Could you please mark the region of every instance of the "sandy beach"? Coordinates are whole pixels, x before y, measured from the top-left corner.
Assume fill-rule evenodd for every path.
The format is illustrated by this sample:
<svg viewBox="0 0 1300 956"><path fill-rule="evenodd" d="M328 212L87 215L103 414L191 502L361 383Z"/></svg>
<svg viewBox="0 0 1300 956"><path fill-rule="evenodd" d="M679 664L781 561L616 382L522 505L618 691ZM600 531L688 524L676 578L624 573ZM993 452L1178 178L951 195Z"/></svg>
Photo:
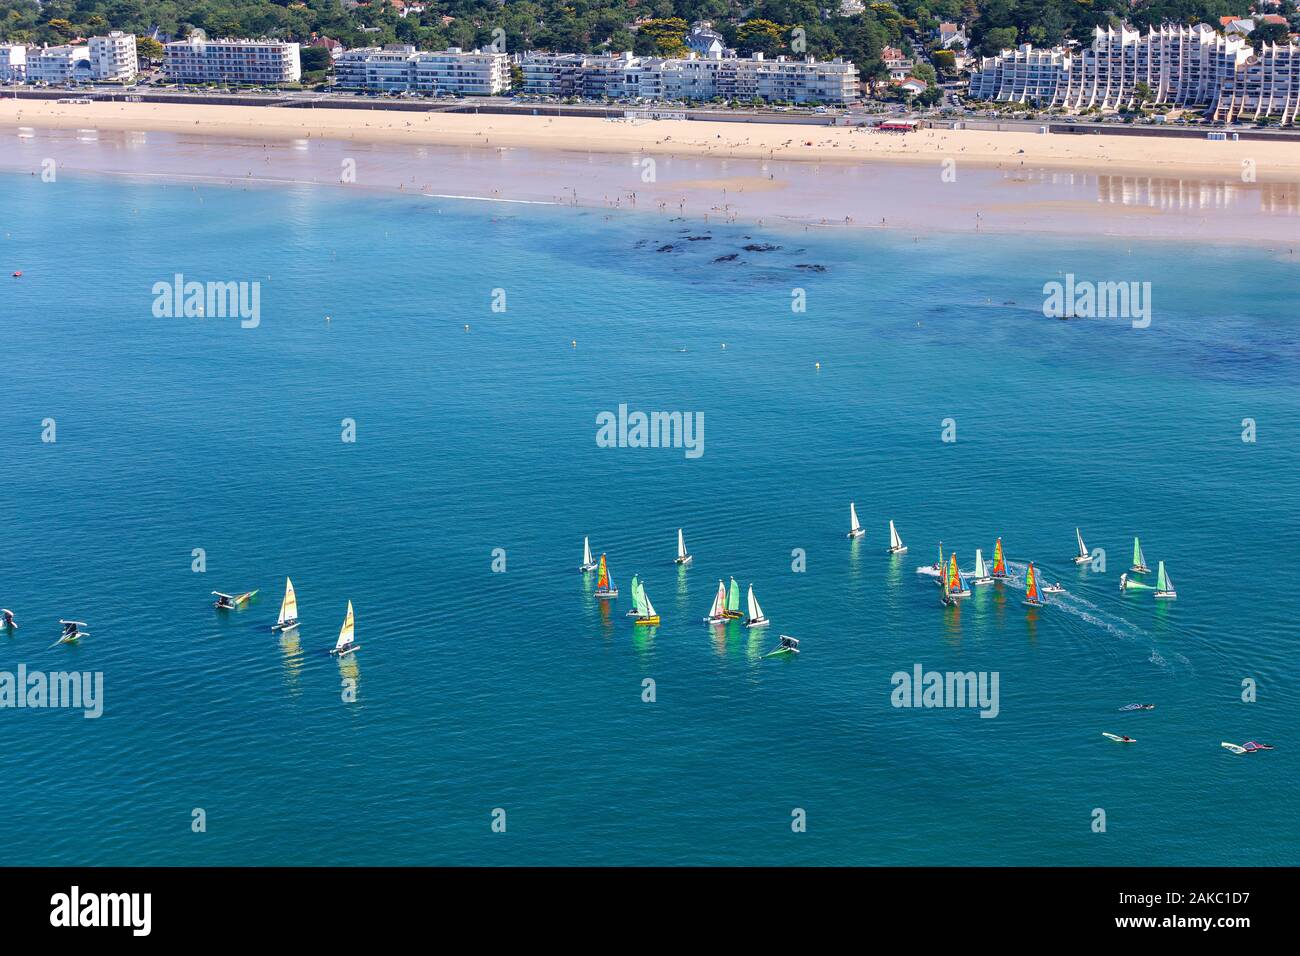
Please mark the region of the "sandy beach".
<svg viewBox="0 0 1300 956"><path fill-rule="evenodd" d="M926 164L956 163L1006 169L1021 166L1095 172L1142 172L1166 175L1209 175L1240 178L1244 162L1250 162L1259 182L1300 182L1300 149L1295 142L1216 142L1195 138L1013 133L963 130L922 130L911 134L883 133L857 128L667 120L621 121L585 118L239 106L108 103L73 105L38 100L0 99L0 126L166 132L272 140L319 138L354 142L521 148L643 155L687 155L739 159L826 162L895 161Z"/></svg>

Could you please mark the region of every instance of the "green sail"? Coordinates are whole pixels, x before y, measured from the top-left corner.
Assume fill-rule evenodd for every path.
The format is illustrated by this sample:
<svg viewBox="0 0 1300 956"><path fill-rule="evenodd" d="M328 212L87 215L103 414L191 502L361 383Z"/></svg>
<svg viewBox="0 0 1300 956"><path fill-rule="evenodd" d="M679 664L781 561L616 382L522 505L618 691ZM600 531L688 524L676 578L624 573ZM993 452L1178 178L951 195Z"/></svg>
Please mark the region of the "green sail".
<svg viewBox="0 0 1300 956"><path fill-rule="evenodd" d="M1135 537L1134 544L1133 559L1132 566L1136 568L1141 567L1145 567L1144 557L1141 549L1139 537Z"/></svg>
<svg viewBox="0 0 1300 956"><path fill-rule="evenodd" d="M1158 567L1158 574L1157 578L1156 589L1160 591L1165 591L1169 589L1165 569L1164 562L1160 560Z"/></svg>
<svg viewBox="0 0 1300 956"><path fill-rule="evenodd" d="M640 593L640 585L637 577L635 574L632 579L631 586L633 605L635 611L640 612L641 608Z"/></svg>
<svg viewBox="0 0 1300 956"><path fill-rule="evenodd" d="M634 595L634 607L638 614L644 615L644 611L646 606L645 592L644 587L642 582L638 581Z"/></svg>
<svg viewBox="0 0 1300 956"><path fill-rule="evenodd" d="M740 593L738 584L734 577L730 581L730 587L727 605L727 610L735 612L739 612L740 608Z"/></svg>

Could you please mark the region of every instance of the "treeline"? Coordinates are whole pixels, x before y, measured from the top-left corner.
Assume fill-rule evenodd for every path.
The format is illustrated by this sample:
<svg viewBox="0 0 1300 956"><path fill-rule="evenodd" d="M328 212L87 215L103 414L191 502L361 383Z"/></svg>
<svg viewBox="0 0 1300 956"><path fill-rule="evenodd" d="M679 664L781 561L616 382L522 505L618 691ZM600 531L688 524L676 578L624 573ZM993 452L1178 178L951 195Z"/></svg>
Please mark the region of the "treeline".
<svg viewBox="0 0 1300 956"><path fill-rule="evenodd" d="M199 28L209 36L274 37L306 43L316 36L329 36L350 47L402 42L430 50L455 45L470 49L491 43L496 29L504 30L508 51L540 49L577 52L635 51L641 54L681 54L687 26L697 20L710 20L729 46L746 53L841 56L853 59L866 79L883 75L879 54L886 44L909 51L941 21L966 22L973 52L989 52L1024 41L1049 46L1073 38L1087 43L1095 26L1127 20L1141 27L1166 21L1216 23L1220 16L1246 14L1250 0L1133 0L1038 0L899 0L895 3L868 3L864 12L841 15L840 0L655 0L443 0L427 3L423 12L402 17L387 0L371 0L366 6L348 7L339 0L44 0L0 0L0 41L55 44L117 28L144 36L156 29L170 37L182 37Z"/></svg>

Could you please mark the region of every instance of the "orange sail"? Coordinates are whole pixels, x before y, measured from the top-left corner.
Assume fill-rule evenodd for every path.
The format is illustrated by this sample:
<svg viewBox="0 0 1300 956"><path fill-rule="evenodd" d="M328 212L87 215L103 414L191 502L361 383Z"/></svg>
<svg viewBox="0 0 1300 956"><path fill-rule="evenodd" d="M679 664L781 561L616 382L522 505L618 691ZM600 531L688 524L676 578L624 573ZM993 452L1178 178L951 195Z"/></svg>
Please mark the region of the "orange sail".
<svg viewBox="0 0 1300 956"><path fill-rule="evenodd" d="M948 585L950 590L956 591L961 590L961 581L955 552L953 552L950 559L948 575Z"/></svg>
<svg viewBox="0 0 1300 956"><path fill-rule="evenodd" d="M598 572L598 580L597 585L598 589L607 589L609 585L608 572L606 562L606 556L602 553L599 561Z"/></svg>
<svg viewBox="0 0 1300 956"><path fill-rule="evenodd" d="M996 542L993 560L992 576L997 577L1002 577L1006 576L1006 568L1004 559L1001 539L999 537Z"/></svg>
<svg viewBox="0 0 1300 956"><path fill-rule="evenodd" d="M1026 593L1028 600L1039 603L1042 599L1038 582L1038 577L1036 573L1032 561L1028 567L1026 578Z"/></svg>

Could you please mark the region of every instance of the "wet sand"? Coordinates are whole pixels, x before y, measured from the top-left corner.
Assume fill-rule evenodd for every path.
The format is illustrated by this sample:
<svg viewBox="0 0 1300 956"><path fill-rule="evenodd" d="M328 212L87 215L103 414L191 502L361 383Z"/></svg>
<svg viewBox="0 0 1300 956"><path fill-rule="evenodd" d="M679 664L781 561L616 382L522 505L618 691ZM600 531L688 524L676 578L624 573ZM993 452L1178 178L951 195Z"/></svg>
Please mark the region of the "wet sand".
<svg viewBox="0 0 1300 956"><path fill-rule="evenodd" d="M304 184L421 194L435 201L449 197L504 203L550 203L663 215L801 228L885 228L913 232L1023 232L1262 244L1288 256L1300 232L1300 180L1243 182L1239 175L1159 175L1036 166L815 160L735 159L712 155L415 144L410 142L239 136L83 127L75 129L0 126L0 169L38 176L52 159L59 175L104 174L168 181L243 185Z"/></svg>

